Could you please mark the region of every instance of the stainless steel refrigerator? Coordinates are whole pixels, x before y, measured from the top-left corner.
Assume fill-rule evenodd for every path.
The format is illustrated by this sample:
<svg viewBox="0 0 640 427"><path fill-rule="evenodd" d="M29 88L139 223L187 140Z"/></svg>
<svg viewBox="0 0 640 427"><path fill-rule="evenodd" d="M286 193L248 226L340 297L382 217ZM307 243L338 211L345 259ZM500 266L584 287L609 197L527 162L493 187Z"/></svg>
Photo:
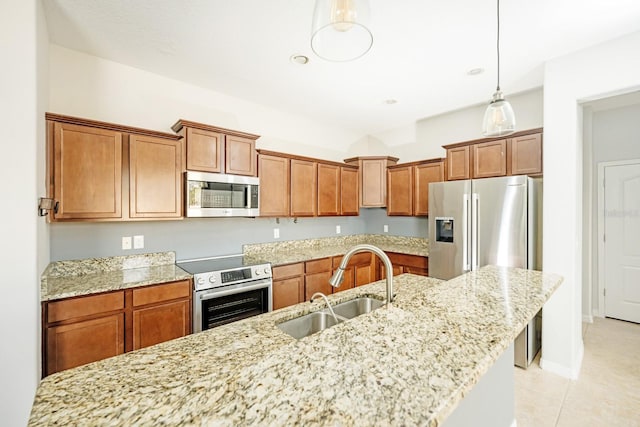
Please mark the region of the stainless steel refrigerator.
<svg viewBox="0 0 640 427"><path fill-rule="evenodd" d="M542 179L523 176L504 177L433 183L429 184L429 276L447 280L486 265L506 266L541 270L542 228ZM529 365L540 348L541 326L541 313L538 314L515 340L515 365L525 368Z"/></svg>

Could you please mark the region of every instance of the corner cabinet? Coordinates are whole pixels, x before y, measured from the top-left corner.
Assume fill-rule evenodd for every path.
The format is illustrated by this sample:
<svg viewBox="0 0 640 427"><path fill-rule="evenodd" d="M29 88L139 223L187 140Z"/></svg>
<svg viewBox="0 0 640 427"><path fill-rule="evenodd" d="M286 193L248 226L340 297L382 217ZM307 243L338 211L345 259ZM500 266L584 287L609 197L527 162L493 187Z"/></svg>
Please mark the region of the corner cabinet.
<svg viewBox="0 0 640 427"><path fill-rule="evenodd" d="M472 179L526 174L533 176L541 176L543 172L542 163L542 129L538 128L515 133L506 138L487 138L443 146L447 152L447 180Z"/></svg>
<svg viewBox="0 0 640 427"><path fill-rule="evenodd" d="M360 207L386 207L387 201L387 167L397 164L398 158L386 156L382 157L378 156L370 156L368 157L359 157L344 159L345 163L359 167L359 187Z"/></svg>
<svg viewBox="0 0 640 427"><path fill-rule="evenodd" d="M49 196L58 202L58 209L48 215L48 221L125 221L151 219L174 219L182 217L182 174L185 169L183 147L180 136L108 123L47 113L47 183Z"/></svg>
<svg viewBox="0 0 640 427"><path fill-rule="evenodd" d="M171 128L184 138L186 149L186 170L251 176L257 176L257 154L254 142L261 136L248 133L180 119Z"/></svg>
<svg viewBox="0 0 640 427"><path fill-rule="evenodd" d="M92 295L69 298L42 303L43 335L43 376L134 350L191 334L191 280L173 282Z"/></svg>

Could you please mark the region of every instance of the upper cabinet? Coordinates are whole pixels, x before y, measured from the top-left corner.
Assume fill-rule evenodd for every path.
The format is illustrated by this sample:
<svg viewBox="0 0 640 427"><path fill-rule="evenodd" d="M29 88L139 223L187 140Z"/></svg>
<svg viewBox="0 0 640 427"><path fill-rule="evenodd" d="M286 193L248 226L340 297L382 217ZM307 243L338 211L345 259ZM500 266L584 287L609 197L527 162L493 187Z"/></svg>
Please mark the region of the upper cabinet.
<svg viewBox="0 0 640 427"><path fill-rule="evenodd" d="M494 177L524 174L538 176L542 175L542 128L537 128L512 134L506 138L488 138L443 146L447 152L447 180L453 180Z"/></svg>
<svg viewBox="0 0 640 427"><path fill-rule="evenodd" d="M288 217L290 212L290 159L287 157L260 153L258 156L258 174L260 181L260 198L259 202L260 210L260 216L281 217Z"/></svg>
<svg viewBox="0 0 640 427"><path fill-rule="evenodd" d="M387 213L390 216L424 216L428 215L428 191L429 183L444 181L445 173L445 159L438 158L421 161L391 166L388 169L388 190Z"/></svg>
<svg viewBox="0 0 640 427"><path fill-rule="evenodd" d="M340 215L341 195L341 167L338 165L322 163L317 163L317 186L318 190L317 195L317 216L336 216Z"/></svg>
<svg viewBox="0 0 640 427"><path fill-rule="evenodd" d="M145 219L169 219L182 217L182 190L181 178L184 168L183 146L179 136L143 129L46 113L48 135L47 162L48 195L58 202L58 209L48 216L48 221L121 221Z"/></svg>
<svg viewBox="0 0 640 427"><path fill-rule="evenodd" d="M317 213L317 196L318 192L317 169L317 162L297 159L291 159L291 215L295 217L304 216L315 216Z"/></svg>
<svg viewBox="0 0 640 427"><path fill-rule="evenodd" d="M376 156L372 157L359 157L344 159L345 163L355 165L359 167L359 181L360 207L385 207L387 202L387 167L397 163L398 158L385 156Z"/></svg>
<svg viewBox="0 0 640 427"><path fill-rule="evenodd" d="M358 168L351 166L341 166L340 193L340 215L349 216L359 215L359 195L358 172Z"/></svg>
<svg viewBox="0 0 640 427"><path fill-rule="evenodd" d="M184 120L181 119L172 126L173 130L183 136L186 144L186 166L188 170L241 175L252 176L257 176L257 158L255 142L260 136L247 133Z"/></svg>

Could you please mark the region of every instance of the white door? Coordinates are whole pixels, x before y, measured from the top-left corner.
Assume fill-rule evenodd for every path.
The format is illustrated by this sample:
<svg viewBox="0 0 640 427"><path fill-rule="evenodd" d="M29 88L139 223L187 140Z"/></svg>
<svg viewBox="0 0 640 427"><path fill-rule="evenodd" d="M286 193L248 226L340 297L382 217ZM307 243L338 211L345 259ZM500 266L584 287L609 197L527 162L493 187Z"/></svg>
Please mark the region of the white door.
<svg viewBox="0 0 640 427"><path fill-rule="evenodd" d="M608 166L604 168L604 257L605 316L640 323L640 161L634 163Z"/></svg>

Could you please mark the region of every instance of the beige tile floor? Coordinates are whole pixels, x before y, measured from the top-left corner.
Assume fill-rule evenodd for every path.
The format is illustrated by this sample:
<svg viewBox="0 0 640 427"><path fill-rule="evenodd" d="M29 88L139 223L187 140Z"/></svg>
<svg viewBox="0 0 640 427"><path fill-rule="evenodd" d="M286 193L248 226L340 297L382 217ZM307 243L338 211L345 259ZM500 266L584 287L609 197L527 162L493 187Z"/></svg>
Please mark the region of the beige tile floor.
<svg viewBox="0 0 640 427"><path fill-rule="evenodd" d="M515 368L515 384L516 418L518 427L544 427L548 426L569 427L578 426L582 427L597 426L617 427L640 426L640 325L611 319L596 318L592 324L583 323L584 358L578 380L573 381L542 370L539 366L539 355L527 370Z"/></svg>

